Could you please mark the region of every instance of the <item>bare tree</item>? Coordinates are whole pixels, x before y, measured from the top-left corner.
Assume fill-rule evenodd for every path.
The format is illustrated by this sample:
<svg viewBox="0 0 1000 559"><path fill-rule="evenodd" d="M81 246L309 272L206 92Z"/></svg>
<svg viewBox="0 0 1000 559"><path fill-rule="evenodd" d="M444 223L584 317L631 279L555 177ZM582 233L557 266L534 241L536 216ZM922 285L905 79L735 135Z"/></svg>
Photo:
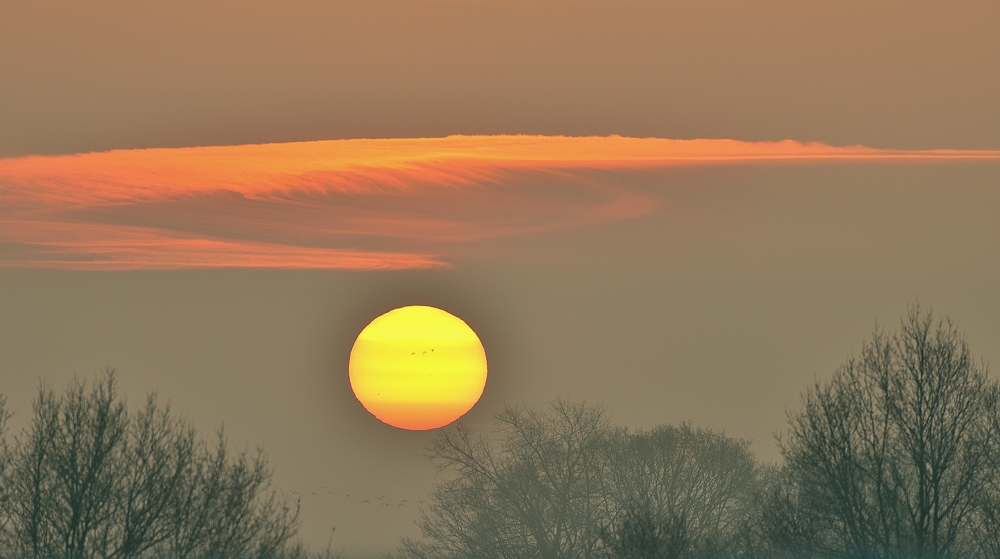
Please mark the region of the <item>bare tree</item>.
<svg viewBox="0 0 1000 559"><path fill-rule="evenodd" d="M660 426L648 431L640 431L616 438L608 448L608 474L605 478L605 494L611 501L607 509L612 515L612 523L628 534L638 529L645 534L657 533L663 540L665 549L676 557L713 556L732 553L740 543L739 536L750 514L749 500L759 485L760 469L749 447L750 441L730 438L721 433L705 429L695 429L689 423L678 426Z"/></svg>
<svg viewBox="0 0 1000 559"><path fill-rule="evenodd" d="M8 428L7 423L10 417L10 413L6 410L6 398L0 394L0 480L7 479L11 461L11 451L6 438ZM6 484L0 483L0 510L6 510L10 505L10 491ZM0 514L0 538L8 532L9 516L5 514ZM0 550L2 550L7 547L5 539L0 539Z"/></svg>
<svg viewBox="0 0 1000 559"><path fill-rule="evenodd" d="M838 557L938 559L974 556L971 535L975 522L980 489L988 481L994 444L997 387L987 379L986 367L973 361L965 340L948 319L937 320L914 305L898 331L891 334L877 329L871 340L863 345L860 357L851 359L826 383L818 383L804 395L804 410L789 415L790 427L787 437L780 444L800 506L815 525L817 553Z"/></svg>
<svg viewBox="0 0 1000 559"><path fill-rule="evenodd" d="M155 394L150 394L143 407L130 414L124 400L118 397L114 371L107 370L102 380L88 389L85 383L74 380L61 397L42 384L30 424L9 446L3 436L7 416L0 402L0 556L15 557L83 559L92 557L123 559L152 557L205 558L255 557L260 559L304 555L303 548L285 545L296 535L299 512L276 494L263 495L272 473L262 452L230 454L222 431L214 449L197 440L194 429L157 404Z"/></svg>
<svg viewBox="0 0 1000 559"><path fill-rule="evenodd" d="M123 463L128 423L128 416L124 401L118 401L113 375L109 373L107 382L96 384L89 395L83 382L74 382L61 400L54 401L52 413L58 417L49 449L49 465L54 475L53 500L47 519L56 533L50 551L53 555L77 558L108 555L113 545L113 524L109 521L115 513L118 487L116 481Z"/></svg>
<svg viewBox="0 0 1000 559"><path fill-rule="evenodd" d="M989 442L989 461L984 473L983 482L976 490L975 520L973 524L974 539L978 550L983 557L991 559L1000 559L1000 410L994 409L991 414L993 435ZM992 402L995 406L1000 404L1000 398Z"/></svg>
<svg viewBox="0 0 1000 559"><path fill-rule="evenodd" d="M832 548L831 544L823 540L822 524L812 515L814 511L802 505L802 496L797 485L791 479L791 473L786 466L768 465L762 468L761 481L754 495L749 498L751 509L747 522L740 534L740 552L736 556L746 559L808 559L824 556L820 551Z"/></svg>
<svg viewBox="0 0 1000 559"><path fill-rule="evenodd" d="M443 432L430 450L444 477L432 494L432 503L418 521L424 540L404 539L401 552L404 557L426 559L502 558L573 559L632 557L666 558L719 556L733 551L750 509L746 504L758 479L758 468L746 441L727 438L722 434L685 425L678 427L663 426L633 433L611 425L603 408L556 399L546 410L508 407L497 418L497 429L492 436L473 437L461 424Z"/></svg>
<svg viewBox="0 0 1000 559"><path fill-rule="evenodd" d="M612 431L603 408L558 400L545 411L526 408L507 407L497 418L498 438L474 437L461 425L445 430L432 447L431 456L449 478L440 482L432 496L432 504L418 522L426 540L422 542L404 539L402 553L407 557L575 559L595 557L600 522L605 516L601 491L606 443Z"/></svg>
<svg viewBox="0 0 1000 559"><path fill-rule="evenodd" d="M116 556L129 559L142 556L145 552L167 541L174 528L169 515L173 496L183 488L185 476L196 456L195 430L172 417L168 406L163 409L158 409L155 395L149 395L144 408L137 413L132 421L128 443L125 447L120 475L121 499L116 519L118 547L115 551Z"/></svg>
<svg viewBox="0 0 1000 559"><path fill-rule="evenodd" d="M56 537L53 524L49 521L57 504L55 497L57 488L56 474L51 466L51 456L54 452L53 445L59 426L58 408L54 394L50 391L40 390L39 398L33 404L34 412L30 425L9 451L9 462L2 481L7 505L0 511L4 515L2 539L5 551L15 557L41 558L51 556Z"/></svg>
<svg viewBox="0 0 1000 559"><path fill-rule="evenodd" d="M215 447L200 446L194 460L189 464L170 508L170 528L166 542L167 556L176 559L208 557L274 557L281 554L284 545L297 531L299 510L298 501L293 509L275 491L263 498L263 493L269 484L271 473L263 454L259 452L252 459L244 452L235 457L230 456L224 432L220 429Z"/></svg>
<svg viewBox="0 0 1000 559"><path fill-rule="evenodd" d="M687 521L682 515L664 519L648 508L639 508L623 511L617 515L617 521L609 524L600 531L604 554L610 559L679 559L687 553L691 546L691 542L687 532Z"/></svg>

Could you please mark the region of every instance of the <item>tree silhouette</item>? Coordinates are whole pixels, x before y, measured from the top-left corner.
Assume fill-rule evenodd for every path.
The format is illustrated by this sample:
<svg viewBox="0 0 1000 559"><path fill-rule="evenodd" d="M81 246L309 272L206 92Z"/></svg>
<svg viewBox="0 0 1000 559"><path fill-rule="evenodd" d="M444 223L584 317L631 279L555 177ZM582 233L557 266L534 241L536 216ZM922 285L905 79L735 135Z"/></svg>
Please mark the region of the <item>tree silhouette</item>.
<svg viewBox="0 0 1000 559"><path fill-rule="evenodd" d="M198 440L194 429L171 414L169 407L159 407L154 393L148 396L143 407L130 414L125 401L118 396L114 370L106 370L103 379L89 388L77 379L59 396L44 384L40 387L30 424L10 444L4 436L0 457L0 550L2 557L56 559L173 557L178 558L282 557L305 554L301 546L288 545L298 528L298 509L276 495L262 495L272 473L262 452L231 454L221 429L214 447ZM5 434L6 412L0 399L0 435Z"/></svg>
<svg viewBox="0 0 1000 559"><path fill-rule="evenodd" d="M605 555L610 559L678 559L684 555L692 545L687 530L687 524L683 516L664 519L649 509L623 511L618 522L610 524L599 532L604 545Z"/></svg>
<svg viewBox="0 0 1000 559"><path fill-rule="evenodd" d="M811 525L813 552L836 557L938 559L975 556L976 526L981 515L996 510L997 500L983 502L983 491L996 478L997 386L986 377L986 368L973 361L964 338L949 319L937 320L914 305L898 331L890 334L879 329L862 348L861 356L847 361L827 383L818 383L804 395L804 411L791 414L788 436L780 442L800 517Z"/></svg>
<svg viewBox="0 0 1000 559"><path fill-rule="evenodd" d="M443 431L431 450L431 455L441 469L453 477L439 484L432 495L429 513L423 514L418 522L426 538L424 542L404 539L402 553L408 557L515 558L564 559L593 556L596 548L602 501L600 488L604 449L611 429L603 408L557 400L545 412L533 409L509 407L497 417L498 438L473 437L462 424Z"/></svg>
<svg viewBox="0 0 1000 559"><path fill-rule="evenodd" d="M671 556L713 556L733 551L749 515L751 497L757 489L761 472L746 440L734 439L707 429L697 429L686 423L679 426L662 425L649 430L641 430L614 438L608 447L608 471L603 489L612 504L608 508L620 529L628 528L623 534L638 530L634 535L656 532L667 540Z"/></svg>

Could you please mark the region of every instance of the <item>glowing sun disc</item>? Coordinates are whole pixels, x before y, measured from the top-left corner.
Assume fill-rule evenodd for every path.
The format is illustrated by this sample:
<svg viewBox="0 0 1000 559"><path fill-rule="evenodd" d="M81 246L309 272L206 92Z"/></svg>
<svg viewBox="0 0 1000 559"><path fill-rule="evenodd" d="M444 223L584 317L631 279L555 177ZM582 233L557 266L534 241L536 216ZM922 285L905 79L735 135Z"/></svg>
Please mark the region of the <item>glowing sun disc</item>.
<svg viewBox="0 0 1000 559"><path fill-rule="evenodd" d="M472 408L480 398L486 384L487 366L485 351L477 335L463 320L447 312L430 306L407 306L390 311L376 318L362 330L352 348L349 364L350 382L355 395L365 408L377 418L390 425L407 430L424 430L438 428L453 422Z"/></svg>

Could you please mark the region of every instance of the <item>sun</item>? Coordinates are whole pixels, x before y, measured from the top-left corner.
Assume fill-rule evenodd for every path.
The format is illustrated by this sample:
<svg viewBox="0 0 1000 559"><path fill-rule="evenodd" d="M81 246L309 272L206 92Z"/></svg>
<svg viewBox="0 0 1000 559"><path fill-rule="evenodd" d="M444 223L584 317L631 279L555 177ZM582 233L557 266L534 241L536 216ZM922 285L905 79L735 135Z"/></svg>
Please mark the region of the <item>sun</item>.
<svg viewBox="0 0 1000 559"><path fill-rule="evenodd" d="M461 319L443 310L427 306L407 306L392 310L376 318L361 331L352 349L349 362L349 373L352 389L363 406L378 419L395 427L411 430L427 430L441 427L455 421L474 406L483 392L487 377L487 362L484 348L476 333Z"/></svg>

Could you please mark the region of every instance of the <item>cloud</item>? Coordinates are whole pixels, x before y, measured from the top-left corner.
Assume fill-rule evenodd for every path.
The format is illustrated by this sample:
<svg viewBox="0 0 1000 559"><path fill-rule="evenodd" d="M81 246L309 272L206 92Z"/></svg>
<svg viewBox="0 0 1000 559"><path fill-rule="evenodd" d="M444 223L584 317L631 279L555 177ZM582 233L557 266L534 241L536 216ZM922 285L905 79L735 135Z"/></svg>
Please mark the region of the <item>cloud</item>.
<svg viewBox="0 0 1000 559"><path fill-rule="evenodd" d="M205 268L210 267L326 268L361 270L438 268L451 266L448 257L467 244L487 239L632 218L655 211L657 199L619 180L608 180L614 174L676 166L760 162L979 159L1000 159L1000 151L907 151L811 144L611 137L453 136L445 138L317 141L292 143L114 151L63 156L33 156L0 160L0 266L96 270Z"/></svg>

